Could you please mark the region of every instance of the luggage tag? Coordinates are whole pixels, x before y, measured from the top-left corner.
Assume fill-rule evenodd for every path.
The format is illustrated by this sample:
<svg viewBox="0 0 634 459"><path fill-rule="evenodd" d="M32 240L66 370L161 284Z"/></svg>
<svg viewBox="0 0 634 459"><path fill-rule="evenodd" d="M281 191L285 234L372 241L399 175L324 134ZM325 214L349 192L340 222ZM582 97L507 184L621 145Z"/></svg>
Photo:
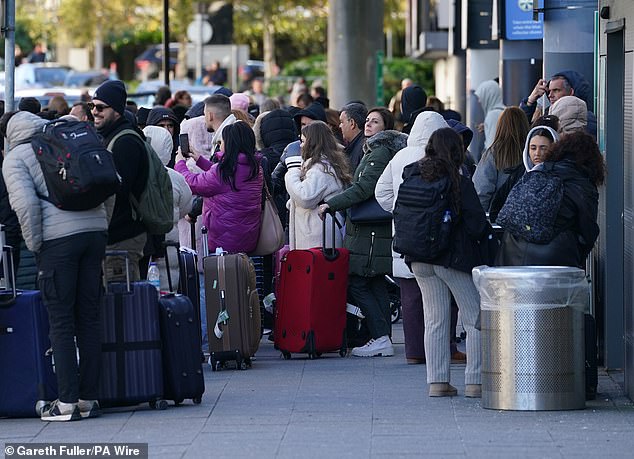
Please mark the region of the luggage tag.
<svg viewBox="0 0 634 459"><path fill-rule="evenodd" d="M223 337L223 331L220 327L220 323L226 324L229 318L229 315L227 310L221 310L218 315L214 328L214 333L217 338L220 339Z"/></svg>

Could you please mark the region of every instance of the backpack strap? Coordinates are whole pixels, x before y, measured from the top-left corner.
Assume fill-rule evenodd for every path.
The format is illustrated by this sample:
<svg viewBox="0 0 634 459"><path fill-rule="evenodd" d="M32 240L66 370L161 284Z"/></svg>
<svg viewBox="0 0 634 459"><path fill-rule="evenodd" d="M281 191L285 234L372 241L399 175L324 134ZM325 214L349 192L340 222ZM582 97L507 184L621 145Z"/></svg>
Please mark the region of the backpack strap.
<svg viewBox="0 0 634 459"><path fill-rule="evenodd" d="M109 142L107 147L106 147L108 151L112 152L112 148L114 147L115 142L125 135L133 135L143 141L143 140L139 133L138 133L132 129L124 129L116 134Z"/></svg>

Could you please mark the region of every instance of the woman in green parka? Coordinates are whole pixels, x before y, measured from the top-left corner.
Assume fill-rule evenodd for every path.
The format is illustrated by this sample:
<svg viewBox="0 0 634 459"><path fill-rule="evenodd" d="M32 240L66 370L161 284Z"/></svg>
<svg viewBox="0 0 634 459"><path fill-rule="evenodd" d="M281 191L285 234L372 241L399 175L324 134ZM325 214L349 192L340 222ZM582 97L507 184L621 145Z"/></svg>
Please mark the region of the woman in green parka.
<svg viewBox="0 0 634 459"><path fill-rule="evenodd" d="M384 276L391 273L392 265L391 245L392 239L391 222L363 223L351 223L349 216L346 220L346 231L343 246L350 251L349 281L348 294L367 318L368 326L372 339L363 346L353 348L351 355L361 357L392 356L394 352L390 337L391 325L389 299ZM364 128L364 134L367 140L364 146L364 155L355 172L352 185L344 191L332 197L322 204L319 211L322 218L325 212L342 211L373 197L376 184L383 171L396 152L406 147L407 135L393 130L394 118L390 111L382 107L369 109Z"/></svg>

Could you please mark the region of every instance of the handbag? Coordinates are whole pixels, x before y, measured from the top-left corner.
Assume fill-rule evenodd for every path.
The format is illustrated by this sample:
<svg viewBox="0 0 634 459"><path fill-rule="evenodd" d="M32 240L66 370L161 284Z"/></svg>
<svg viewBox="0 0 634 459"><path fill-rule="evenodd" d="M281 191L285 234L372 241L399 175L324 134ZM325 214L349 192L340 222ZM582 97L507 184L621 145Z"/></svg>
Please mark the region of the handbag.
<svg viewBox="0 0 634 459"><path fill-rule="evenodd" d="M363 201L350 207L349 215L350 221L355 224L362 223L360 224L373 223L384 223L392 221L392 213L384 210L379 204L374 196L373 196Z"/></svg>
<svg viewBox="0 0 634 459"><path fill-rule="evenodd" d="M260 230L256 248L248 255L253 256L261 256L273 254L283 247L285 242L285 232L278 214L277 208L269 191L265 181L264 180L263 189L264 199L261 216Z"/></svg>

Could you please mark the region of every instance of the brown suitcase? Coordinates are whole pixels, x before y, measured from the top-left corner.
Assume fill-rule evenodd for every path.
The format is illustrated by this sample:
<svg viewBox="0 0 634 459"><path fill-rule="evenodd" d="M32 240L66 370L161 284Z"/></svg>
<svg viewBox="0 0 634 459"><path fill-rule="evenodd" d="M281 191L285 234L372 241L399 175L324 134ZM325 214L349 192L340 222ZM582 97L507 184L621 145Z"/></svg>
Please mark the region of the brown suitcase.
<svg viewBox="0 0 634 459"><path fill-rule="evenodd" d="M206 247L206 228L203 228L203 249L206 255L203 260L204 277L210 358L210 363L214 371L220 369L228 361L235 361L238 369L245 369L251 366L251 360L258 349L261 336L261 323L259 298L256 286L256 275L254 265L247 255L242 253L209 255Z"/></svg>

